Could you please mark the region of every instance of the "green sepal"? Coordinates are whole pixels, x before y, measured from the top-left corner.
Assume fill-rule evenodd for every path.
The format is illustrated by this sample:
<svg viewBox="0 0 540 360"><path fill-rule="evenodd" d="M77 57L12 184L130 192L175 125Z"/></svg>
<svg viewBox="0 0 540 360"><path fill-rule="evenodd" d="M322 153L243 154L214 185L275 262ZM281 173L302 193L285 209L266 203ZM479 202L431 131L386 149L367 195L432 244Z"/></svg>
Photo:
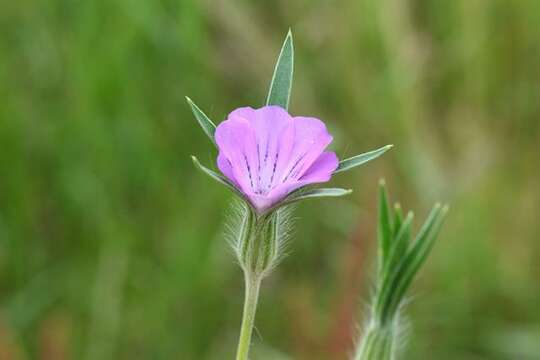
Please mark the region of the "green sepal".
<svg viewBox="0 0 540 360"><path fill-rule="evenodd" d="M190 98L186 96L186 99L196 119L201 127L205 133L210 139L215 146L216 144L214 136L216 125L212 121Z"/></svg>
<svg viewBox="0 0 540 360"><path fill-rule="evenodd" d="M270 84L269 91L267 96L266 105L278 105L287 110L289 105L290 96L294 69L294 51L293 40L291 30L289 30L285 39L276 63L272 79Z"/></svg>
<svg viewBox="0 0 540 360"><path fill-rule="evenodd" d="M251 207L250 203L240 191L226 178L220 174L202 165L196 157L192 155L191 157L195 167L214 180L221 184L225 186L234 193L240 197L240 199L244 201L247 205Z"/></svg>
<svg viewBox="0 0 540 360"><path fill-rule="evenodd" d="M334 172L334 174L345 171L347 171L353 168L364 164L370 161L375 159L380 156L393 147L393 145L387 145L375 150L360 154L344 160L340 161L340 162L337 168Z"/></svg>
<svg viewBox="0 0 540 360"><path fill-rule="evenodd" d="M306 199L326 197L338 197L347 195L353 192L349 189L335 188L317 188L319 189L303 190L297 191L292 193L287 197L283 200L278 203L277 206L281 207L295 203Z"/></svg>

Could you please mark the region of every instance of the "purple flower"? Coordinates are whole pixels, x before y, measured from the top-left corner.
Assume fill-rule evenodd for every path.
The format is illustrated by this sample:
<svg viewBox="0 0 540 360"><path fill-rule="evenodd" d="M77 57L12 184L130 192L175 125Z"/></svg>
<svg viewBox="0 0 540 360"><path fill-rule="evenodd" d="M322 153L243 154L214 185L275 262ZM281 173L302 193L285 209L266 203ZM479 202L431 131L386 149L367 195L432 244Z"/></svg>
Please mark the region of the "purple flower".
<svg viewBox="0 0 540 360"><path fill-rule="evenodd" d="M328 132L324 123L318 119L307 117L293 117L285 110L278 106L266 106L259 109L247 107L236 109L216 129L215 140L219 149L217 164L220 170L240 192L242 192L257 211L262 212L277 204L293 191L310 184L327 182L338 165L338 159L334 152L323 151L332 141L332 137Z"/></svg>

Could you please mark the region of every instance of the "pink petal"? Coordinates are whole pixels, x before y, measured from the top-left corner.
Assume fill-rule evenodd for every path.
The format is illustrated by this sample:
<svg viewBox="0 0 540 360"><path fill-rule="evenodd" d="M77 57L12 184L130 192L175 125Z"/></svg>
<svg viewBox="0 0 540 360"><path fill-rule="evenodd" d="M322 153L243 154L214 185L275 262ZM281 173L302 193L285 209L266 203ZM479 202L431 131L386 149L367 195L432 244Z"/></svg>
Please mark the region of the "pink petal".
<svg viewBox="0 0 540 360"><path fill-rule="evenodd" d="M220 156L226 158L230 163L234 178L243 192L247 194L252 192L257 178L258 161L256 158L256 138L255 133L246 119L238 117L235 117L222 122L217 128L215 134L215 138L219 148ZM230 172L228 176L225 172L225 176L229 177Z"/></svg>
<svg viewBox="0 0 540 360"><path fill-rule="evenodd" d="M282 171L280 181L285 182L291 179L297 179L301 177L332 141L332 137L328 132L323 122L315 118L301 117L296 117L293 119L295 126L295 140L294 147L286 168Z"/></svg>
<svg viewBox="0 0 540 360"><path fill-rule="evenodd" d="M333 152L323 152L317 159L302 176L299 180L300 181L308 183L320 183L329 181L333 173L336 169L338 167L339 161L335 153Z"/></svg>
<svg viewBox="0 0 540 360"><path fill-rule="evenodd" d="M249 160L250 165L253 169L252 174L256 173L257 177L253 179L254 183L252 190L258 193L270 191L273 181L279 180L279 173L280 169L278 163L287 162L294 140L294 130L292 117L282 108L278 106L267 106L256 110L248 107L240 108L232 112L227 118L231 121L246 121L253 130L256 138L256 150L250 154L254 157Z"/></svg>
<svg viewBox="0 0 540 360"><path fill-rule="evenodd" d="M246 107L235 110L216 128L215 137L219 150L217 162L219 170L244 193L256 209L263 211L279 202L291 192L306 185L328 181L339 164L336 155L331 152L323 152L332 139L323 122L315 118L301 117L291 117L283 108L276 106L268 106L258 109Z"/></svg>
<svg viewBox="0 0 540 360"><path fill-rule="evenodd" d="M291 180L285 183L277 185L267 196L269 198L272 205L276 204L290 193L300 188L311 184L328 182L332 174L338 165L338 159L334 152L325 152L319 156L319 157L299 180Z"/></svg>
<svg viewBox="0 0 540 360"><path fill-rule="evenodd" d="M227 157L222 153L224 152L220 152L217 159L217 164L218 168L223 174L227 178L234 184L238 187L238 183L235 178L231 163Z"/></svg>

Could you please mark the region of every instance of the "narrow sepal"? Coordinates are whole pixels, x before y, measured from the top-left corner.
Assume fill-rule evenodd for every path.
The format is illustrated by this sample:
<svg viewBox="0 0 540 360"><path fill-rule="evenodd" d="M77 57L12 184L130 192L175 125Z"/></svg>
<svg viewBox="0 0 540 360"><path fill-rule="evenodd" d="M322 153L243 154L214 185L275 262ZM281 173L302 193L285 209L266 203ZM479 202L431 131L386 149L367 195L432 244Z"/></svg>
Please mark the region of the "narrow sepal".
<svg viewBox="0 0 540 360"><path fill-rule="evenodd" d="M257 266L260 272L263 276L274 267L273 264L277 256L277 252L279 249L279 228L278 212L275 212L268 220L265 225L263 229L262 236L262 243L260 247L260 252Z"/></svg>
<svg viewBox="0 0 540 360"><path fill-rule="evenodd" d="M231 183L225 177L218 173L202 165L199 161L195 156L191 156L193 162L195 167L214 180L221 184L226 186L230 190L236 194L250 206L248 201L247 201L242 193L237 190L235 186Z"/></svg>
<svg viewBox="0 0 540 360"><path fill-rule="evenodd" d="M210 139L216 146L214 135L216 126L204 112L188 97L185 97L196 119L201 127L205 133Z"/></svg>
<svg viewBox="0 0 540 360"><path fill-rule="evenodd" d="M294 65L294 50L292 34L290 30L289 30L282 47L278 58L275 67L268 94L266 102L266 105L278 105L287 110L288 109L293 77Z"/></svg>
<svg viewBox="0 0 540 360"><path fill-rule="evenodd" d="M242 215L238 222L238 233L234 235L233 240L231 244L237 256L239 263L244 270L246 270L247 263L247 259L249 254L249 250L250 242L254 233L256 216L250 207L244 204L245 207L242 210Z"/></svg>
<svg viewBox="0 0 540 360"><path fill-rule="evenodd" d="M393 147L393 145L387 145L383 147L375 150L360 154L344 160L340 161L340 162L337 168L334 172L334 174L352 169L353 168L364 164L380 156Z"/></svg>
<svg viewBox="0 0 540 360"><path fill-rule="evenodd" d="M246 274L261 278L267 276L278 264L282 258L288 237L290 222L288 209L278 209L270 213L264 214L257 214L250 208L246 207L242 209L242 214L240 219L236 218L235 221L236 228L240 229L237 235L235 231L231 244L237 256L239 263Z"/></svg>
<svg viewBox="0 0 540 360"><path fill-rule="evenodd" d="M325 197L338 197L347 195L353 192L349 189L335 188L320 188L304 191L300 191L293 193L279 203L279 207L280 207L301 201L307 199Z"/></svg>

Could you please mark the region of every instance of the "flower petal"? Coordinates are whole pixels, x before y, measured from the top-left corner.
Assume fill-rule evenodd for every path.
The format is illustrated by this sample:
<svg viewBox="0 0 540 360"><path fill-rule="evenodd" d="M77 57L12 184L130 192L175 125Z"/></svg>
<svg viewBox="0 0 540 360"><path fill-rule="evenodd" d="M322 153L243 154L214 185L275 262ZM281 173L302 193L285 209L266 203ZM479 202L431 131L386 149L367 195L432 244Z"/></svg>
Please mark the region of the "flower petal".
<svg viewBox="0 0 540 360"><path fill-rule="evenodd" d="M233 175L236 182L244 193L248 194L252 192L257 178L258 159L256 157L256 138L255 133L249 122L245 119L241 117L233 117L224 121L216 128L215 137L221 156L229 160Z"/></svg>
<svg viewBox="0 0 540 360"><path fill-rule="evenodd" d="M258 211L263 211L275 205L293 191L306 185L328 181L338 165L338 160L334 152L323 152L333 139L323 122L315 118L303 117L291 117L285 110L278 106L266 106L259 109L246 107L235 110L216 128L215 139L219 149L217 164L222 173L244 194Z"/></svg>
<svg viewBox="0 0 540 360"><path fill-rule="evenodd" d="M323 152L317 159L300 178L299 181L310 183L320 183L329 181L333 173L338 166L339 162L338 158L334 152Z"/></svg>
<svg viewBox="0 0 540 360"><path fill-rule="evenodd" d="M316 118L300 117L293 118L295 129L295 138L294 147L287 166L281 174L280 182L284 183L292 179L297 179L301 177L321 154L328 145L332 142L333 138L328 132L323 122Z"/></svg>
<svg viewBox="0 0 540 360"><path fill-rule="evenodd" d="M231 182L237 186L238 186L238 183L235 178L231 163L229 159L225 156L223 152L218 153L217 163L218 169L222 172L224 176L228 178Z"/></svg>
<svg viewBox="0 0 540 360"><path fill-rule="evenodd" d="M285 183L280 184L273 188L271 192L267 196L270 200L270 204L273 205L277 203L284 198L291 192L308 185L318 183L323 183L329 181L333 172L337 167L339 162L335 153L331 152L323 152L301 178L297 180L292 179Z"/></svg>
<svg viewBox="0 0 540 360"><path fill-rule="evenodd" d="M253 189L255 193L265 193L269 191L273 185L273 182L279 180L280 171L285 165L289 158L294 141L294 132L293 119L284 109L278 106L266 106L257 110L247 107L238 109L234 111L229 115L229 119L240 118L247 120L255 132L257 145L256 146L257 170L258 175L255 185Z"/></svg>

